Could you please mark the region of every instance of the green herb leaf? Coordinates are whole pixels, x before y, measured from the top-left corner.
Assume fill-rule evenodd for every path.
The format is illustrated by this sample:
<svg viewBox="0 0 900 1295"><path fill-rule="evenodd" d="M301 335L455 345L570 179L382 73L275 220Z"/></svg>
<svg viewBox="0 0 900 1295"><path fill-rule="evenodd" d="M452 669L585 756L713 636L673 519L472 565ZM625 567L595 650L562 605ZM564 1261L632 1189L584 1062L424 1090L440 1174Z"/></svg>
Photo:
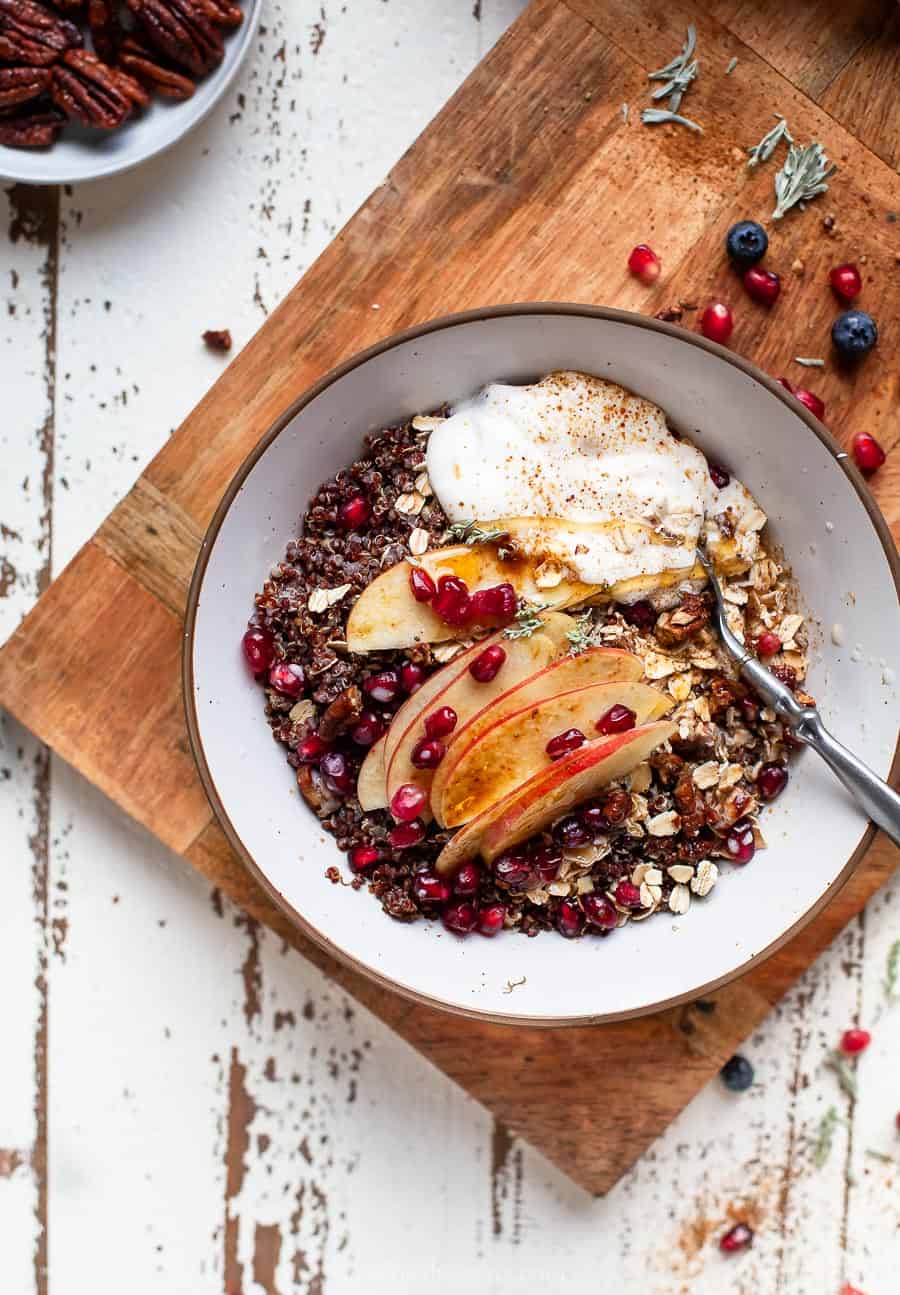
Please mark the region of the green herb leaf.
<svg viewBox="0 0 900 1295"><path fill-rule="evenodd" d="M738 64L738 57L732 57L729 61L725 69L725 74L726 76L730 75Z"/></svg>
<svg viewBox="0 0 900 1295"><path fill-rule="evenodd" d="M875 1149L866 1149L865 1152L866 1155L883 1163L890 1164L896 1163L894 1157Z"/></svg>
<svg viewBox="0 0 900 1295"><path fill-rule="evenodd" d="M840 1052L835 1050L829 1056L826 1060L825 1065L834 1072L841 1088L848 1096L855 1098L858 1094L858 1086L855 1073L850 1067L845 1057Z"/></svg>
<svg viewBox="0 0 900 1295"><path fill-rule="evenodd" d="M885 997L889 1003L895 1003L900 995L897 990L900 985L900 938L892 944L888 953L884 985Z"/></svg>
<svg viewBox="0 0 900 1295"><path fill-rule="evenodd" d="M642 111L641 118L643 123L649 125L664 124L668 123L682 125L697 133L703 134L703 128L695 122L674 112L659 109L647 108Z"/></svg>
<svg viewBox="0 0 900 1295"><path fill-rule="evenodd" d="M467 544L488 543L507 537L509 533L502 529L482 528L474 520L452 523L446 530L443 539L451 538Z"/></svg>
<svg viewBox="0 0 900 1295"><path fill-rule="evenodd" d="M832 1105L823 1117L819 1126L814 1155L814 1162L817 1168L822 1168L828 1160L832 1149L834 1137L837 1126L841 1121L836 1108Z"/></svg>
<svg viewBox="0 0 900 1295"><path fill-rule="evenodd" d="M524 602L515 615L516 624L507 628L504 632L504 638L515 639L529 637L542 626L541 613L549 609L549 604Z"/></svg>
<svg viewBox="0 0 900 1295"><path fill-rule="evenodd" d="M769 160L782 138L792 145L793 140L786 121L781 115L776 113L777 123L757 144L747 150L749 156L748 167L752 168Z"/></svg>
<svg viewBox="0 0 900 1295"><path fill-rule="evenodd" d="M772 219L779 220L795 205L805 203L828 190L827 180L837 171L836 165L831 165L821 145L815 142L803 147L792 143L783 167L775 176L776 205L772 214Z"/></svg>

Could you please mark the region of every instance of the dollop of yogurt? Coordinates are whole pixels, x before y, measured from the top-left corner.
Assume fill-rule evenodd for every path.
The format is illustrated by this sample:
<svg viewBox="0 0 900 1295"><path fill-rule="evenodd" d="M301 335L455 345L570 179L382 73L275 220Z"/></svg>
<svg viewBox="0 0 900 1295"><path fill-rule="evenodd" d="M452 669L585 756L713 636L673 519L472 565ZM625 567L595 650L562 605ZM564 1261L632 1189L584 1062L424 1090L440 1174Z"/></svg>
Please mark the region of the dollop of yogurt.
<svg viewBox="0 0 900 1295"><path fill-rule="evenodd" d="M533 524L518 524L512 529L518 547L533 556L557 561L584 582L608 586L630 578L691 569L701 533L711 540L734 538L743 557L752 558L765 517L743 485L734 479L720 489L712 482L704 455L693 445L672 435L662 409L616 384L581 372L553 372L536 384L517 386L495 383L451 408L450 416L432 431L427 448L427 473L436 498L451 521L494 522L533 518Z"/></svg>

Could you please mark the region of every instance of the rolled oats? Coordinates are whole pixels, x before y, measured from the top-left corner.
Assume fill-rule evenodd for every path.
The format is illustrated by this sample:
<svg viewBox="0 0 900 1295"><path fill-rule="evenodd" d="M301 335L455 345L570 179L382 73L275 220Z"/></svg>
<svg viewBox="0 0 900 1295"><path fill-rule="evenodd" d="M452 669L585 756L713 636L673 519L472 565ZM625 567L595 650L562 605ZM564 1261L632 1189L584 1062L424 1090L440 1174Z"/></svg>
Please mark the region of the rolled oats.
<svg viewBox="0 0 900 1295"><path fill-rule="evenodd" d="M651 866L646 872L643 879L645 883L651 886L660 886L663 881L663 875L661 870L655 866Z"/></svg>
<svg viewBox="0 0 900 1295"><path fill-rule="evenodd" d="M423 432L429 432L440 426L445 421L442 417L417 415L412 419L411 424L412 428L416 431Z"/></svg>
<svg viewBox="0 0 900 1295"><path fill-rule="evenodd" d="M422 510L426 501L423 495L415 489L411 492L402 494L396 499L394 507L397 512L406 515L413 516L417 516Z"/></svg>
<svg viewBox="0 0 900 1295"><path fill-rule="evenodd" d="M670 878L677 883L682 884L687 884L693 879L694 873L694 867L688 864L677 864L669 867L667 871Z"/></svg>
<svg viewBox="0 0 900 1295"><path fill-rule="evenodd" d="M433 645L432 654L434 658L440 665L449 662L463 650L464 644L453 640Z"/></svg>
<svg viewBox="0 0 900 1295"><path fill-rule="evenodd" d="M416 556L424 554L429 548L430 537L429 532L422 528L416 527L411 531L409 539L409 548L411 553Z"/></svg>
<svg viewBox="0 0 900 1295"><path fill-rule="evenodd" d="M680 816L673 811L665 811L650 818L647 824L647 831L651 836L660 837L675 835L679 829L680 823Z"/></svg>
<svg viewBox="0 0 900 1295"><path fill-rule="evenodd" d="M718 783L720 790L727 790L734 786L741 780L744 775L744 770L742 765L735 763L730 763L725 765L720 769Z"/></svg>
<svg viewBox="0 0 900 1295"><path fill-rule="evenodd" d="M655 908L660 902L662 898L662 889L661 885L651 885L645 881L640 888L640 901L643 908Z"/></svg>
<svg viewBox="0 0 900 1295"><path fill-rule="evenodd" d="M692 775L695 785L702 790L708 789L717 785L719 781L719 767L717 761L711 760L705 762L694 769Z"/></svg>
<svg viewBox="0 0 900 1295"><path fill-rule="evenodd" d="M682 673L670 678L668 685L668 690L674 699L679 702L683 702L689 697L691 690L691 681L689 675Z"/></svg>
<svg viewBox="0 0 900 1295"><path fill-rule="evenodd" d="M433 494L433 490L427 472L422 472L416 478L414 484L415 490L427 498Z"/></svg>
<svg viewBox="0 0 900 1295"><path fill-rule="evenodd" d="M562 566L558 563L550 561L545 561L538 565L535 571L535 586L540 589L551 589L556 587L562 582L564 574Z"/></svg>
<svg viewBox="0 0 900 1295"><path fill-rule="evenodd" d="M646 874L649 870L651 865L644 863L640 863L632 871L630 879L632 884L639 887L644 881Z"/></svg>
<svg viewBox="0 0 900 1295"><path fill-rule="evenodd" d="M690 905L690 892L687 885L681 884L677 884L673 889L669 897L668 904L670 911L676 914L681 915L688 912Z"/></svg>
<svg viewBox="0 0 900 1295"><path fill-rule="evenodd" d="M304 699L299 701L291 708L288 718L292 724L297 724L315 720L317 713L317 708L314 702L309 699Z"/></svg>
<svg viewBox="0 0 900 1295"><path fill-rule="evenodd" d="M719 871L718 866L710 860L703 860L698 864L696 874L690 883L690 888L693 893L700 897L708 895L718 881Z"/></svg>
<svg viewBox="0 0 900 1295"><path fill-rule="evenodd" d="M307 608L312 613L319 613L325 611L332 606L341 601L352 588L351 583L347 583L331 589L319 588L313 590L308 599Z"/></svg>

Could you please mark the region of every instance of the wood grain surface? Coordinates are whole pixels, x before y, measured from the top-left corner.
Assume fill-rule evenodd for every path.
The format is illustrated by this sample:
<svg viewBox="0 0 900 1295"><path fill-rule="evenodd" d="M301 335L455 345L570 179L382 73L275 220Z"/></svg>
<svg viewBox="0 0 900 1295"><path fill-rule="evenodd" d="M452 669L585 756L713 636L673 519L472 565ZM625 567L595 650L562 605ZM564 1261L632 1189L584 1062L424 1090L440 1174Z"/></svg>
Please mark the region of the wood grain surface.
<svg viewBox="0 0 900 1295"><path fill-rule="evenodd" d="M604 1193L662 1130L888 874L897 852L879 845L835 904L782 953L718 996L711 1010L688 1009L628 1025L550 1033L477 1025L410 1004L337 966L288 928L230 854L203 798L186 743L179 690L180 617L193 560L214 507L244 456L284 407L333 364L397 328L455 309L509 300L572 299L654 313L679 301L730 298L738 320L731 344L769 371L814 388L828 404L827 422L845 443L860 426L875 433L889 451L897 441L897 373L890 345L882 345L856 373L798 368L795 355L825 355L835 305L824 286L830 265L851 258L864 266L865 302L887 339L896 337L900 303L896 289L900 179L894 171L897 123L888 71L897 55L889 6L712 5L701 15L679 2L662 6L619 0L535 0L315 264L144 472L137 485L39 602L0 654L0 701L63 757L255 916L275 928L399 1033L590 1190ZM720 253L724 232L736 217L769 213L774 165L747 171L742 151L768 129L774 111L786 114L796 139L818 139L840 167L827 196L772 227L769 262L786 280L782 300L771 315L742 296ZM684 105L705 133L640 126L647 72L672 57L690 20L697 23L704 70ZM605 1123L601 1135L581 1136L594 1120L598 1066L622 1102L637 1080L649 1097L628 1122ZM655 289L645 289L625 271L626 253L639 240L654 243L665 269ZM900 454L893 454L872 488L896 534L900 523ZM561 1131L555 1096L565 1074L567 1122ZM104 642L104 670L97 671L97 635ZM859 69L879 67L875 82Z"/></svg>

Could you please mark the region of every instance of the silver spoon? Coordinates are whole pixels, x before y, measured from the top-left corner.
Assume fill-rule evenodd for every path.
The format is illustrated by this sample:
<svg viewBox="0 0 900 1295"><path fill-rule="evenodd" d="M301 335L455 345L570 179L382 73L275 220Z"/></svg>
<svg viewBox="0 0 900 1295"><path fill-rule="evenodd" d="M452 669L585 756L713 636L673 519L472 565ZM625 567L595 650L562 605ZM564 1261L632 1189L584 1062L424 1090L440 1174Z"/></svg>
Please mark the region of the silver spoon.
<svg viewBox="0 0 900 1295"><path fill-rule="evenodd" d="M738 664L742 676L802 741L820 755L874 823L881 828L896 844L900 845L900 796L827 730L815 706L802 705L787 686L778 679L740 642L727 625L722 591L708 555L699 547L697 555L707 574L715 599L714 624L726 649Z"/></svg>

